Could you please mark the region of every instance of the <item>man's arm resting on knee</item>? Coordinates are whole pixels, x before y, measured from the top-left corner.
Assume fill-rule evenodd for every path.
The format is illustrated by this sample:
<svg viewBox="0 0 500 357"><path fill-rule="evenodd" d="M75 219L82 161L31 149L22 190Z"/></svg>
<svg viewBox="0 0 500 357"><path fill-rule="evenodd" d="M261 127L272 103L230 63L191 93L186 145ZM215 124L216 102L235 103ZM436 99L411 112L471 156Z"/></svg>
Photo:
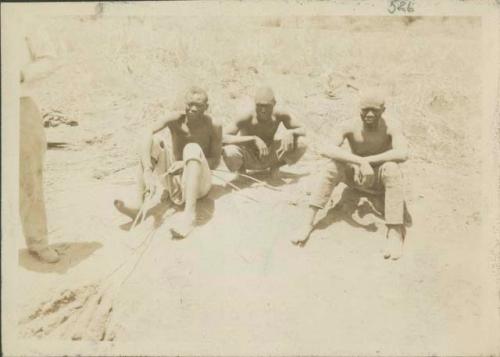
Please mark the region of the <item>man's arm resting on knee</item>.
<svg viewBox="0 0 500 357"><path fill-rule="evenodd" d="M365 158L371 163L369 164L379 164L384 163L390 161L399 163L408 160L408 145L407 140L403 134L400 125L396 125L390 128L389 134L391 135L392 143L392 148L389 150L380 154L369 156Z"/></svg>
<svg viewBox="0 0 500 357"><path fill-rule="evenodd" d="M287 132L292 133L296 137L302 136L306 136L306 130L302 123L298 120L297 120L295 115L293 115L287 111L281 110L276 111L276 115L283 124L287 130Z"/></svg>
<svg viewBox="0 0 500 357"><path fill-rule="evenodd" d="M237 134L240 132L240 128L244 125L244 123L247 119L246 117L238 119L230 124L225 128L223 137L222 142L224 145L235 144L252 143L256 141L256 136L250 135L246 135L242 136Z"/></svg>
<svg viewBox="0 0 500 357"><path fill-rule="evenodd" d="M223 138L223 144L226 145L235 144L254 143L259 138L256 136L247 136L229 135L225 134Z"/></svg>
<svg viewBox="0 0 500 357"><path fill-rule="evenodd" d="M325 149L321 151L321 155L330 159L360 165L366 160L366 158L356 155L349 151L341 147L346 137L350 130L347 126L343 126L338 129L334 131L333 135L330 138L333 145L330 145Z"/></svg>
<svg viewBox="0 0 500 357"><path fill-rule="evenodd" d="M209 157L207 157L208 166L211 170L216 169L219 164L221 159L222 147L223 136L222 131L222 126L218 123L214 123L212 126L212 133L211 140Z"/></svg>

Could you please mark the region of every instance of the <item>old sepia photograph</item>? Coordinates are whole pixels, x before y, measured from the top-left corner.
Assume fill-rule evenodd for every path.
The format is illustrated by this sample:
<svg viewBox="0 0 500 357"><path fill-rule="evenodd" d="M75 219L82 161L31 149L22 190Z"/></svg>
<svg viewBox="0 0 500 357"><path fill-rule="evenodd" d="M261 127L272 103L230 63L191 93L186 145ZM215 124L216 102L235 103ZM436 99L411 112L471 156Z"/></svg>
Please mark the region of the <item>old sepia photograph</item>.
<svg viewBox="0 0 500 357"><path fill-rule="evenodd" d="M500 356L500 271L498 143L499 124L500 6L497 1L381 1L230 1L3 3L1 24L2 104L2 354L8 356Z"/></svg>

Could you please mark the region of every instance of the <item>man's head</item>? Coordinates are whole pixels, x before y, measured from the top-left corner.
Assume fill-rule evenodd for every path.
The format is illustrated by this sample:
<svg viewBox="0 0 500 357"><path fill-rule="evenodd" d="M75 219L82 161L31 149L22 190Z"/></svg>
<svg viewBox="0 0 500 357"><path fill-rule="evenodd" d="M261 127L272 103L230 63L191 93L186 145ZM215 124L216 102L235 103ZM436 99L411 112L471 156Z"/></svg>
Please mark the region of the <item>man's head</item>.
<svg viewBox="0 0 500 357"><path fill-rule="evenodd" d="M188 119L195 119L201 117L208 108L208 97L206 92L202 89L198 87L190 87L187 91L185 95L185 112Z"/></svg>
<svg viewBox="0 0 500 357"><path fill-rule="evenodd" d="M385 110L385 101L382 94L379 90L367 90L361 94L360 101L360 115L364 125L370 128L377 127L379 122L382 115Z"/></svg>
<svg viewBox="0 0 500 357"><path fill-rule="evenodd" d="M273 91L270 87L259 87L256 92L254 98L255 102L257 119L260 120L269 120L272 116L274 107L276 103L275 97Z"/></svg>

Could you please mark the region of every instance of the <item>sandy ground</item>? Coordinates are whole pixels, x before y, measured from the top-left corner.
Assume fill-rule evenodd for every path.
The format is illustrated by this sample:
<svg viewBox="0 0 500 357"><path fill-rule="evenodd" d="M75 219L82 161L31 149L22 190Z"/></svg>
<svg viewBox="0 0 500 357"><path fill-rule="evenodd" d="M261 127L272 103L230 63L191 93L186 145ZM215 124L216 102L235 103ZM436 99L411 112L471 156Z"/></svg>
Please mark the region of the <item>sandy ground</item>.
<svg viewBox="0 0 500 357"><path fill-rule="evenodd" d="M93 352L157 354L366 354L371 355L474 354L487 348L489 318L482 306L485 298L481 253L484 246L481 230L481 165L478 152L480 109L479 67L480 25L477 20L464 18L419 20L334 18L202 19L180 22L174 18L149 19L131 17L119 19L82 17L49 20L47 27L66 56L66 65L44 81L38 92L43 111L58 110L80 124L74 127L62 125L46 130L49 141L63 141L69 145L47 152L45 178L50 240L62 255L62 261L52 266L40 264L24 250L19 251L19 304L22 318L19 322L21 336L38 341L57 339L89 341ZM113 198L134 196L137 130L149 124L173 103L179 88L198 81L209 90L212 115L228 122L241 101L262 81L273 85L280 101L290 106L310 129L310 149L301 164L283 169L285 183L276 190L241 179L232 182L242 189L238 191L225 184L234 177L223 172L214 172L214 189L201 203L199 227L185 240L173 241L167 230L177 214L167 207L131 232L129 221L113 209ZM323 163L316 150L328 141L328 133L338 123L356 115L356 89L380 83L389 93L388 114L401 118L413 155L404 168L407 185L407 201L413 223L408 232L403 259L389 262L381 258L385 240L383 223L351 192L326 214L307 246L299 249L288 242L302 222L315 174ZM186 36L184 30L194 28L198 36Z"/></svg>

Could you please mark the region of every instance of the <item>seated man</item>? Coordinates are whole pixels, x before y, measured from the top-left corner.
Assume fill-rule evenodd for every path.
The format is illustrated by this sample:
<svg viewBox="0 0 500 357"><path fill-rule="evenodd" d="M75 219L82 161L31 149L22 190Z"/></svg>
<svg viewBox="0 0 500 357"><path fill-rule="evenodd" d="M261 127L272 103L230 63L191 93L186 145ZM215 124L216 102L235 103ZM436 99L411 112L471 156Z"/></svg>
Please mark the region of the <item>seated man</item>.
<svg viewBox="0 0 500 357"><path fill-rule="evenodd" d="M361 190L385 192L385 220L387 227L387 236L388 242L384 257L395 260L401 257L404 237L404 191L402 174L398 164L407 160L408 154L407 142L398 122L384 118L385 104L379 92L373 91L362 96L360 105L361 109L360 116L362 120L354 120L343 126L331 137L332 146L322 154L332 160L324 169L310 203L310 213L307 218L307 223L300 235L292 242L303 247L314 228L314 221L318 210L324 208L330 197L334 188L341 182ZM340 147L346 139L349 144L351 151Z"/></svg>
<svg viewBox="0 0 500 357"><path fill-rule="evenodd" d="M205 91L196 87L191 87L185 95L185 111L172 113L148 130L144 139L144 145L142 150L139 177L139 192L140 204L144 199L145 192L153 193L159 183L172 202L178 205L185 204L185 209L181 218L171 229L172 237L179 238L186 237L194 227L196 216L196 208L197 200L207 195L211 187L211 169L215 169L220 162L222 143L222 126L205 113L208 107L208 98ZM115 206L119 211L133 218L138 214L138 207L127 207L121 200L115 200Z"/></svg>
<svg viewBox="0 0 500 357"><path fill-rule="evenodd" d="M243 173L247 170L264 170L269 168L273 179L279 179L279 168L286 164L291 165L297 162L304 154L306 150L306 146L301 136L305 136L304 127L286 111L275 108L276 101L272 89L265 87L257 89L255 97L255 108L247 111L225 130L223 141L224 145L222 155L225 163L229 170ZM281 122L287 130L281 139L276 139L275 135Z"/></svg>

